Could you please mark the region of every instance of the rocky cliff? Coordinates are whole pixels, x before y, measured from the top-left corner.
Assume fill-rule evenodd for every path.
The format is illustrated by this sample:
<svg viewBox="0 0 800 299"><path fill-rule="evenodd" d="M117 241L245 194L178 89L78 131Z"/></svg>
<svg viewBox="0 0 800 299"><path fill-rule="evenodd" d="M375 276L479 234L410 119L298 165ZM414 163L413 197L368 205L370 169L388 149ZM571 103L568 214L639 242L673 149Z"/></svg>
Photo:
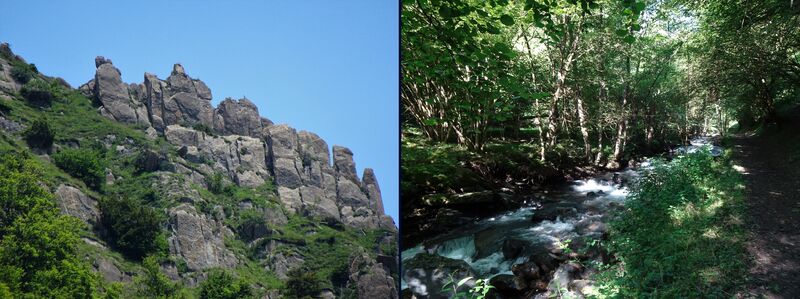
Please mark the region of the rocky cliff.
<svg viewBox="0 0 800 299"><path fill-rule="evenodd" d="M360 298L395 298L397 283L396 227L391 218L385 215L379 185L372 169L366 168L361 176L357 174L352 151L342 146L332 146L313 132L299 131L287 125L274 123L260 115L257 106L249 100L227 98L214 107L210 88L203 82L188 75L182 65L175 64L169 77L163 79L146 72L142 83L125 83L110 59L97 56L95 77L77 89L92 102L97 114L142 134L144 141L112 134L85 137L59 136L49 153L91 142L101 144L120 159L135 159L136 174L128 174L114 163L106 169L105 185L124 184L134 175L156 193L153 197L165 202L153 207L163 209L166 220L163 228L172 262L162 263L162 271L174 280L193 286L205 279L206 272L214 268L232 269L261 268L282 280L291 279L291 271L309 262L328 263L326 253L308 248L334 248L340 244L348 244L346 260L336 262L349 265L323 285L330 289L347 288ZM58 182L53 192L63 212L76 217L91 225L97 237L86 241L106 251L113 250L104 244L103 211L98 208L98 197L105 197L70 181ZM2 44L3 55L0 59L0 97L23 100L20 91L25 85L10 74L14 64L24 63L22 58L12 54L7 44ZM120 265L126 263L107 256L93 260L93 266L108 279L128 282L135 271L125 271ZM18 133L27 126L25 117L0 114L3 135ZM222 196L211 194L218 184L235 186ZM282 291L265 292L265 298L277 298ZM258 215L255 220L244 223L244 215ZM336 290L327 290L319 295L344 294ZM59 80L41 75L44 81ZM370 242L359 242L366 237Z"/></svg>
<svg viewBox="0 0 800 299"><path fill-rule="evenodd" d="M357 175L352 151L343 146L333 145L333 164L330 157L328 144L315 133L300 131L286 125L276 125L259 115L258 108L246 98L237 100L226 98L216 108L211 105L212 92L202 81L188 77L182 65L175 64L169 77L165 81L147 72L143 84L127 84L122 82L121 73L108 58L96 57L96 77L78 88L100 103L99 113L113 120L125 123L147 126L146 130L154 130L180 149L182 159L193 162L210 161L210 166L192 175L199 179L220 170L232 181L241 186L255 187L273 179L278 189L279 197L288 211L309 216L317 216L357 228L396 230L391 218L384 214L380 190L372 169L366 168L361 178Z"/></svg>

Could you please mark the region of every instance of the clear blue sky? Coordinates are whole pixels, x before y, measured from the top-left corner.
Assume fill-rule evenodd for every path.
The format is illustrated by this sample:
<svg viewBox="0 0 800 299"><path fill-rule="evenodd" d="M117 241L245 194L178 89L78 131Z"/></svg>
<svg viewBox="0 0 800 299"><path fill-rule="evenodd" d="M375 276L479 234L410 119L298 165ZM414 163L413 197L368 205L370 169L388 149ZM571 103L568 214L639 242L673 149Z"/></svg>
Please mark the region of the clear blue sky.
<svg viewBox="0 0 800 299"><path fill-rule="evenodd" d="M0 15L0 40L11 44L12 50L36 66L43 74L65 78L75 88L93 78L95 55L108 57L122 73L123 81L141 83L145 72L151 72L163 79L168 76L174 63L181 63L191 77L202 79L212 90L214 106L226 97L247 97L258 106L260 114L277 123L286 123L298 129L317 133L330 144L348 146L353 152L360 176L365 166L373 168L379 181L387 213L398 221L398 100L398 2L386 0L336 1L59 1L25 0L21 1L4 1Z"/></svg>

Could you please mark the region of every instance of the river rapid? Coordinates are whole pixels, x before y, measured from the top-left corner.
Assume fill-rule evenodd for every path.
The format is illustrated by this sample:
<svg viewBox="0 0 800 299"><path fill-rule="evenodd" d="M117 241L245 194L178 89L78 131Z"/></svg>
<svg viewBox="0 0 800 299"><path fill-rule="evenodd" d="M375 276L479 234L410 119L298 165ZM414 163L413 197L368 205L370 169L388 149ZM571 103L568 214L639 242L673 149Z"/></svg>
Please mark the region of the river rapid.
<svg viewBox="0 0 800 299"><path fill-rule="evenodd" d="M605 238L607 231L607 225L614 211L622 208L633 184L643 171L650 167L650 161L646 159L636 165L623 171L603 173L587 179L577 180L555 189L523 195L524 203L521 208L485 218L477 219L455 231L431 238L415 247L406 249L400 254L404 269L400 288L421 298L435 294L448 279L460 280L463 276L469 276L491 280L500 298L520 298L545 297L556 292L578 297L594 292L590 276L597 271L592 267L598 262L608 262L609 257L603 252L586 249L599 247L594 243ZM690 153L710 144L713 138L701 137L693 139L690 145L675 148L672 154ZM432 257L442 261L456 260L448 267L420 266L423 256ZM720 147L711 146L712 154L721 153ZM460 277L448 277L455 271ZM470 280L466 285L474 285L474 280Z"/></svg>

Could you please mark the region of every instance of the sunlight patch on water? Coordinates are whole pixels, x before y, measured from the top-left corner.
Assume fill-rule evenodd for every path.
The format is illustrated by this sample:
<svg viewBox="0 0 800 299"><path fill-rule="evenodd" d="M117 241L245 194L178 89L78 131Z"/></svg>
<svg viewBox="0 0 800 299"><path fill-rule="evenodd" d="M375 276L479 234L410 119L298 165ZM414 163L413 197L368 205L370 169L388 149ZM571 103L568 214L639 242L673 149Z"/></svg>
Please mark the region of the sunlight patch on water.
<svg viewBox="0 0 800 299"><path fill-rule="evenodd" d="M507 213L500 216L488 218L486 221L489 222L507 222L523 220L529 219L532 214L533 216L533 208L528 207L524 207L516 210L512 212Z"/></svg>

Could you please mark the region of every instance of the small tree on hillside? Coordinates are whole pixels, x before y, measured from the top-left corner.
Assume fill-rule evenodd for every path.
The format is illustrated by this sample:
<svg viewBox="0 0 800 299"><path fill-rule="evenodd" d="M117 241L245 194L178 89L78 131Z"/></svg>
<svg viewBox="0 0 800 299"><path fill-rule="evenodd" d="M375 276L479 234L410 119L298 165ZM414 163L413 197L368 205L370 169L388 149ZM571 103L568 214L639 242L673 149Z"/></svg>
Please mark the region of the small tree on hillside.
<svg viewBox="0 0 800 299"><path fill-rule="evenodd" d="M54 133L46 119L35 120L31 125L23 134L26 141L30 147L35 148L46 149L51 147L53 143L54 139Z"/></svg>

